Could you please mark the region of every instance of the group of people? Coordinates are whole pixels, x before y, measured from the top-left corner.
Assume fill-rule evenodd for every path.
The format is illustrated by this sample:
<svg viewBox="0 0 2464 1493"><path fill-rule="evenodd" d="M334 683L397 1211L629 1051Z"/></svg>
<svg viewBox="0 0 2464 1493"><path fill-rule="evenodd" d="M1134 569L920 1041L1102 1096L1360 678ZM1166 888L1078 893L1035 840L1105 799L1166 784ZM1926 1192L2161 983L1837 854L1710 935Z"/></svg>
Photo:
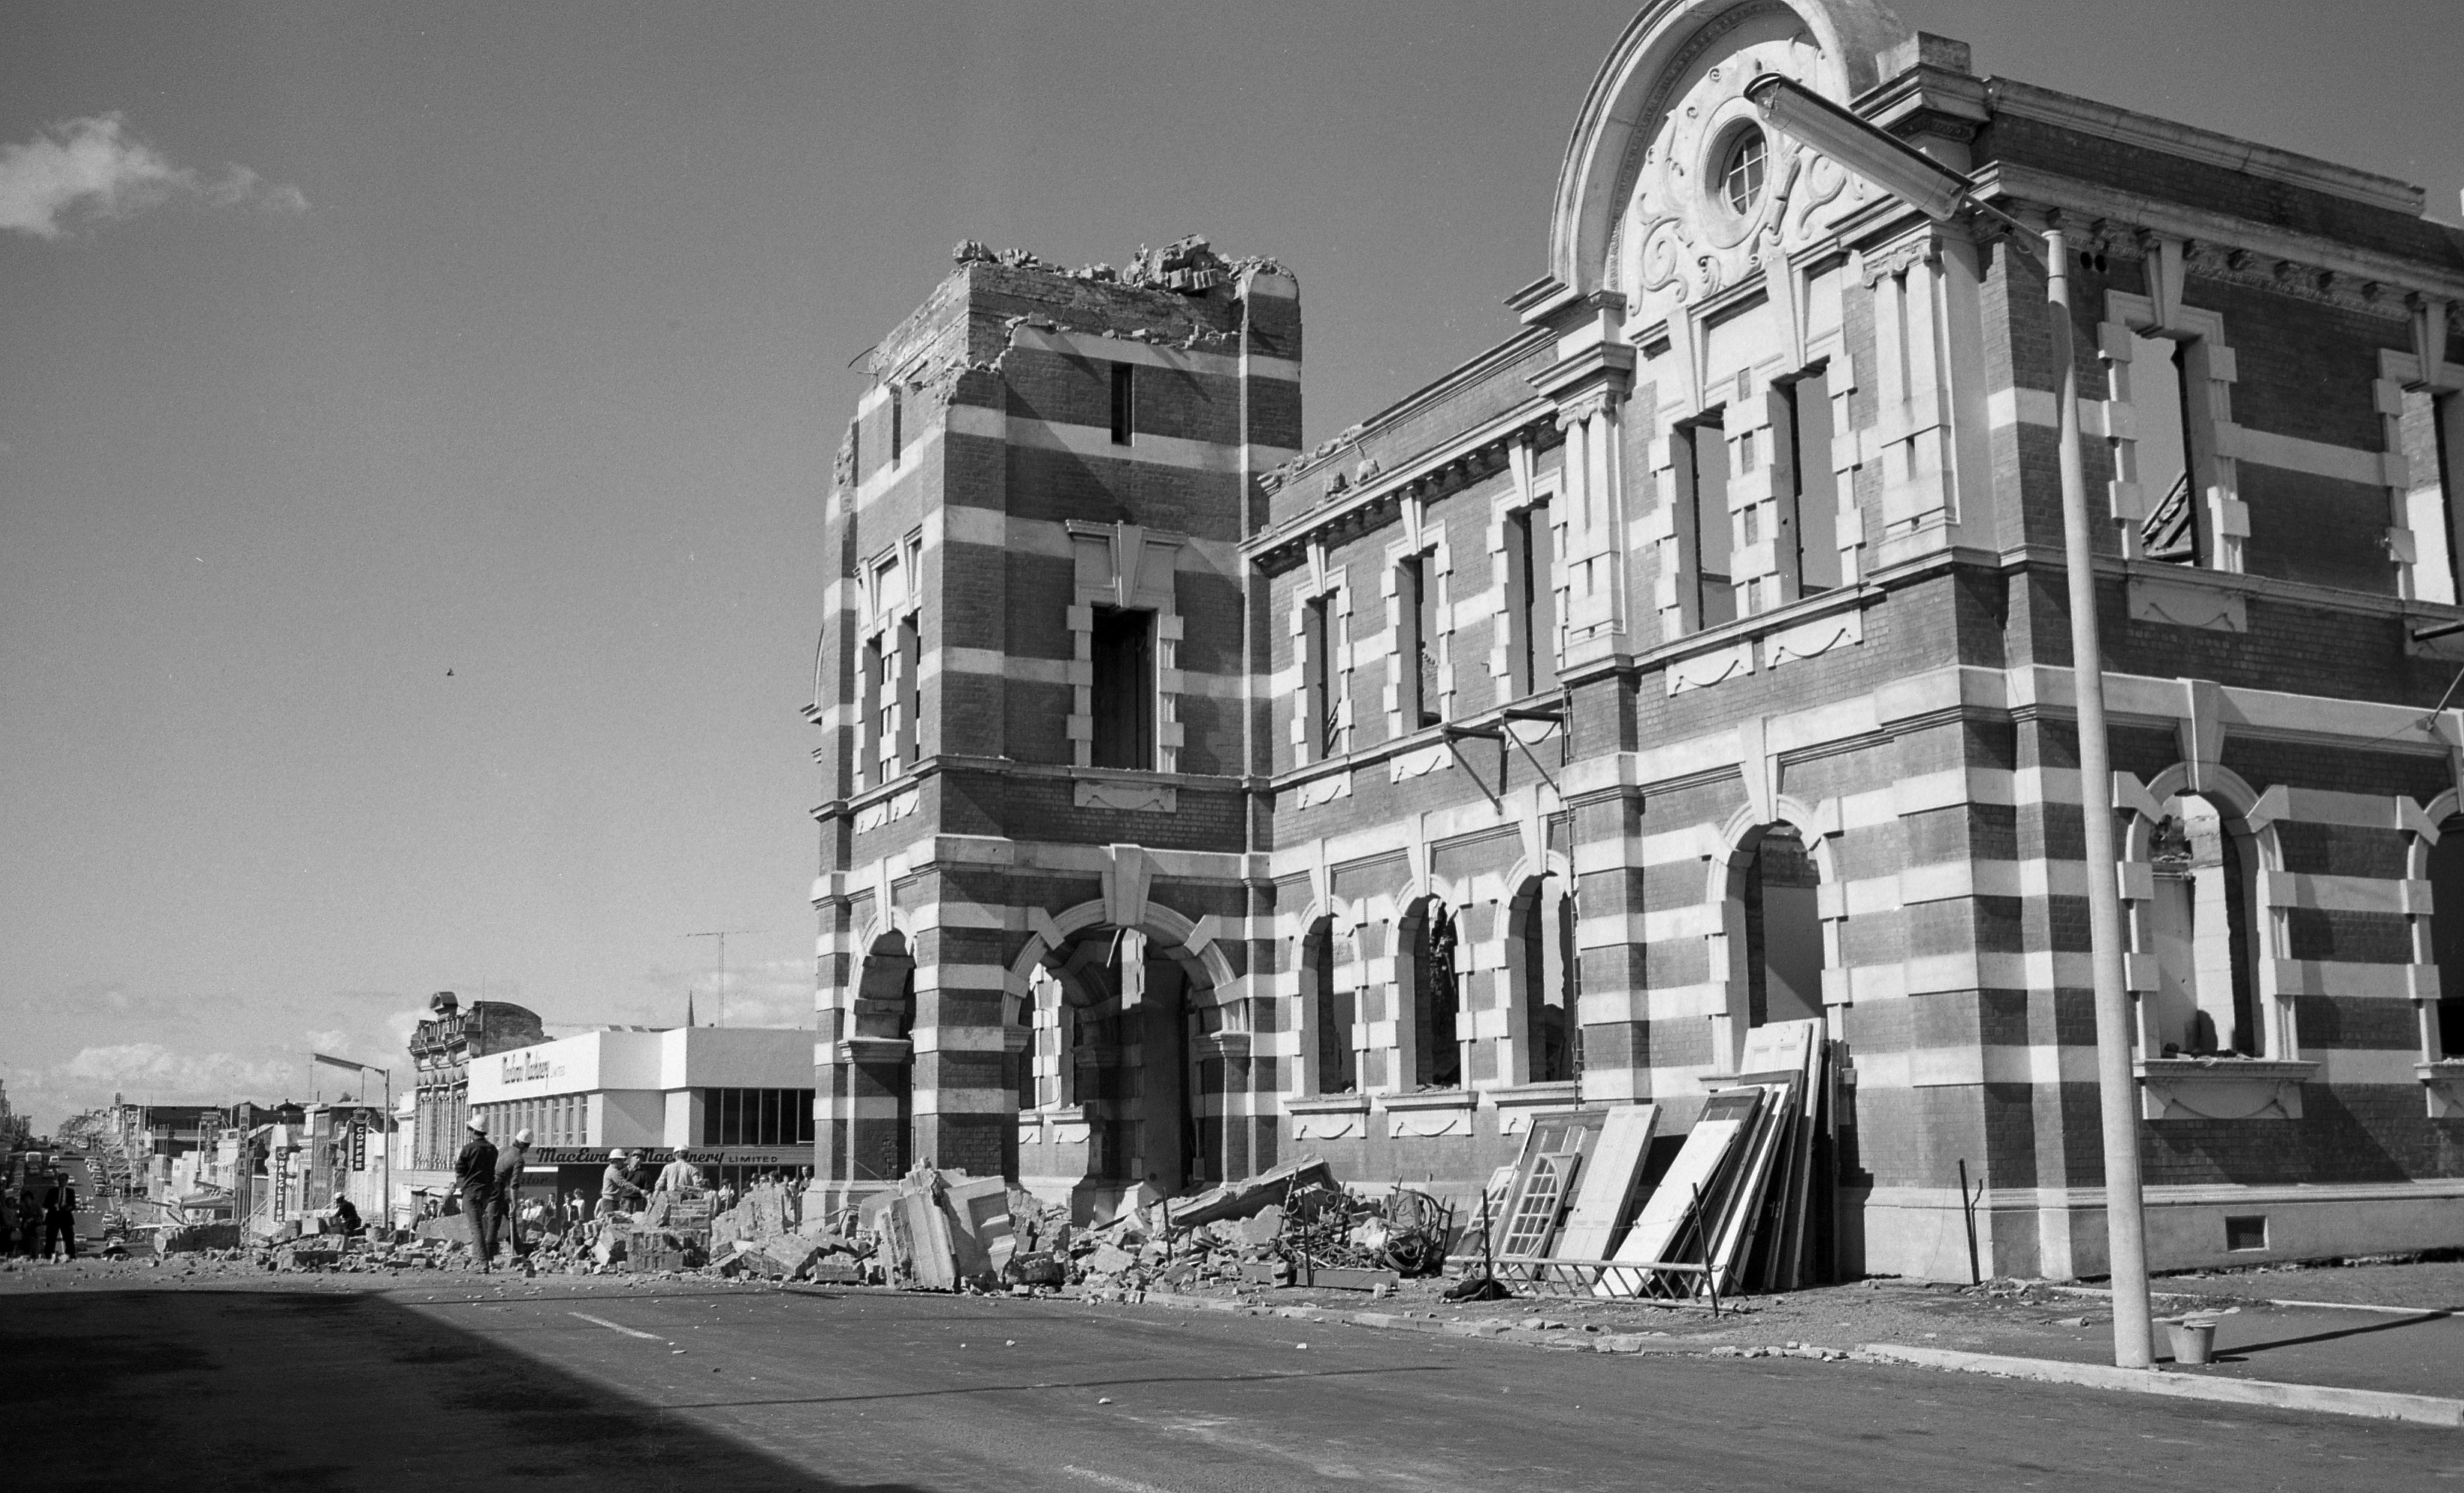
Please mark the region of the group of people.
<svg viewBox="0 0 2464 1493"><path fill-rule="evenodd" d="M55 1174L43 1180L31 1179L15 1194L0 1187L0 1258L22 1252L32 1258L70 1259L77 1255L75 1213L79 1205L75 1184L64 1175Z"/></svg>

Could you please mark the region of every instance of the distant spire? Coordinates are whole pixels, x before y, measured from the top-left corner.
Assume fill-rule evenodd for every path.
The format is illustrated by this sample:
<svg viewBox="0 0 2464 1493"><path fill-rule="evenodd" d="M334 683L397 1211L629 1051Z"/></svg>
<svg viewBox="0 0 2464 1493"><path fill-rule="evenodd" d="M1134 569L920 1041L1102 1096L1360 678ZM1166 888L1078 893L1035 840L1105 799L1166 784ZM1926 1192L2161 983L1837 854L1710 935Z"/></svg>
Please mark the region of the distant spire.
<svg viewBox="0 0 2464 1493"><path fill-rule="evenodd" d="M689 990L688 995L688 1009L686 1026L691 1027L696 1025L694 1012L693 993Z"/></svg>

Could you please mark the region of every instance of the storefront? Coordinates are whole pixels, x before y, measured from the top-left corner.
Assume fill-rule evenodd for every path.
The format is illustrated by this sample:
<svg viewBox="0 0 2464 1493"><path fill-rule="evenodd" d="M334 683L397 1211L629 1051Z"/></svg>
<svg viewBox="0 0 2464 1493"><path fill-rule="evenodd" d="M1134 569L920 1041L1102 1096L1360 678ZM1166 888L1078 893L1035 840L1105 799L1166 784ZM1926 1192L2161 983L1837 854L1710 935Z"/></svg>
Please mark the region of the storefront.
<svg viewBox="0 0 2464 1493"><path fill-rule="evenodd" d="M559 1203L578 1192L587 1205L598 1197L611 1149L627 1150L637 1181L646 1187L667 1162L679 1156L703 1171L706 1182L742 1187L766 1173L792 1179L809 1175L814 1156L812 1036L807 1029L694 1028L610 1028L494 1054L470 1064L470 1103L500 1148L524 1128L534 1135L522 1185L523 1194Z"/></svg>

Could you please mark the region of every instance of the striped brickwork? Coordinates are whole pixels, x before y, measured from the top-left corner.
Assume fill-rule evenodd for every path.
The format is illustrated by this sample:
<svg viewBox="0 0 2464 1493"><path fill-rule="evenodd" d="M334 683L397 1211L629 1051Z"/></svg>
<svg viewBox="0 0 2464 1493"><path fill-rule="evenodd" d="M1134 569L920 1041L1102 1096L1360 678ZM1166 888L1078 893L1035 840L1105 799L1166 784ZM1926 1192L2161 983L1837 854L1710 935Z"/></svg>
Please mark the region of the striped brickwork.
<svg viewBox="0 0 2464 1493"><path fill-rule="evenodd" d="M1101 1210L1140 1179L1218 1179L1314 1151L1355 1185L1430 1180L1467 1198L1546 1109L1657 1102L1681 1128L1781 999L1819 1011L1840 1057L1830 1258L1838 1269L1962 1278L1972 1209L1983 1270L2064 1277L2102 1269L2102 1201L2085 907L2091 876L2116 876L2129 927L2152 1252L2159 1265L2428 1247L2464 1228L2464 1053L2448 1058L2437 886L2452 881L2464 713L2431 716L2464 648L2409 634L2459 613L2433 439L2464 400L2464 244L2399 184L1969 74L1961 45L1905 35L1854 0L1788 0L1814 41L1785 42L1771 5L1670 0L1639 18L1584 102L1552 216L1550 275L1509 298L1523 331L1300 458L1297 302L1276 272L1169 290L974 262L884 343L834 499L816 718L824 777L820 1045L824 1175L860 1191L884 1153L1007 1173ZM1781 70L1988 179L2009 211L2065 228L2112 725L2113 781L2080 782L2061 567L2054 353L2041 267L1971 222L1935 226L1783 139L1743 207L1705 194L1706 163L1753 120L1744 82ZM1119 605L1158 618L1155 770L1095 771L1092 625ZM2152 427L2170 388L2181 413L2190 561L2151 559L2146 528L2170 491ZM2083 813L2114 814L2124 863L2083 863ZM912 674L866 664L865 645L913 619ZM1132 440L1114 440L1114 362L1143 393ZM881 582L880 557L911 554L912 593ZM890 742L913 678L915 747Z"/></svg>

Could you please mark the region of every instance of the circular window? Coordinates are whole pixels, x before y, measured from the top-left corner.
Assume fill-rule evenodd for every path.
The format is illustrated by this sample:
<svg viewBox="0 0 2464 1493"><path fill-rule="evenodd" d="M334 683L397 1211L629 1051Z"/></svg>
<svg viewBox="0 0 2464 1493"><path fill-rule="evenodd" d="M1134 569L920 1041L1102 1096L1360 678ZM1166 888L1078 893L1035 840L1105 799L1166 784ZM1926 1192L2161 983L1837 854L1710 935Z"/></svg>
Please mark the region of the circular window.
<svg viewBox="0 0 2464 1493"><path fill-rule="evenodd" d="M1764 185L1767 160L1767 145L1761 130L1746 125L1732 134L1718 156L1717 180L1721 195L1732 211L1744 216L1757 204Z"/></svg>

